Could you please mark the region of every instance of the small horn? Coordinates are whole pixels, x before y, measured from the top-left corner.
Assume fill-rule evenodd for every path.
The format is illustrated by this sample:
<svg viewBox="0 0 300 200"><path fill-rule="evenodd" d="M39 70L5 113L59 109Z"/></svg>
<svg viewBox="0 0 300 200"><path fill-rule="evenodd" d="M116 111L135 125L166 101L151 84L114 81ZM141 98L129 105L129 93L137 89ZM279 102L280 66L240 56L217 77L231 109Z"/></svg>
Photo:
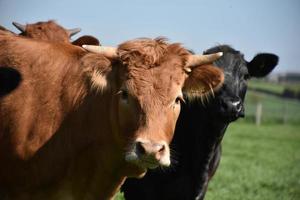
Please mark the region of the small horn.
<svg viewBox="0 0 300 200"><path fill-rule="evenodd" d="M69 34L70 38L71 37L76 34L80 32L81 30L81 28L76 28L72 29L69 29L67 30Z"/></svg>
<svg viewBox="0 0 300 200"><path fill-rule="evenodd" d="M25 32L26 30L26 26L16 22L12 22L12 23L16 28L22 32Z"/></svg>
<svg viewBox="0 0 300 200"><path fill-rule="evenodd" d="M206 64L211 63L218 59L219 58L223 55L223 52L217 52L219 53L215 53L206 55L190 55L190 56L187 61L186 66L187 67L194 67L194 66Z"/></svg>
<svg viewBox="0 0 300 200"><path fill-rule="evenodd" d="M88 51L100 54L102 54L108 57L113 58L117 57L117 48L113 47L98 46L92 45L82 45L82 47Z"/></svg>
<svg viewBox="0 0 300 200"><path fill-rule="evenodd" d="M188 73L192 72L191 68L187 67L185 67L184 70L187 74Z"/></svg>

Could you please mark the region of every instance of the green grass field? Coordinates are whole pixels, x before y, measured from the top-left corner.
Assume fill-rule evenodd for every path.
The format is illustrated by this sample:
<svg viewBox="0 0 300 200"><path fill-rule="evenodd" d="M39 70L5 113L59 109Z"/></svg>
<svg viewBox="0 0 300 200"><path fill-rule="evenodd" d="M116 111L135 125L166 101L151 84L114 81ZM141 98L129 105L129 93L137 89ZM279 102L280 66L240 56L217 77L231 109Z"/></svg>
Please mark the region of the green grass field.
<svg viewBox="0 0 300 200"><path fill-rule="evenodd" d="M268 82L263 79L251 79L249 82L248 87L251 88L267 90L277 94L282 94L285 88L292 89L290 90L296 91L300 91L300 84L298 83L279 83L281 84L276 83Z"/></svg>
<svg viewBox="0 0 300 200"><path fill-rule="evenodd" d="M287 85L281 84L277 84L266 82L263 80L257 79L253 79L249 81L248 86L249 88L253 88L258 89L268 90L275 93L280 94L282 94L286 86Z"/></svg>
<svg viewBox="0 0 300 200"><path fill-rule="evenodd" d="M243 121L254 122L255 120L256 107L259 101L262 105L262 123L267 124L280 124L284 123L293 124L300 124L300 101L296 100L280 98L275 96L253 91L248 91L247 94L245 104L245 111L246 117Z"/></svg>
<svg viewBox="0 0 300 200"><path fill-rule="evenodd" d="M300 126L282 125L271 125L257 127L254 125L242 123L237 123L231 125L223 142L223 154L220 166L215 177L210 184L206 200L213 200L218 199L227 200L266 200L270 199L275 200L296 200L300 199Z"/></svg>

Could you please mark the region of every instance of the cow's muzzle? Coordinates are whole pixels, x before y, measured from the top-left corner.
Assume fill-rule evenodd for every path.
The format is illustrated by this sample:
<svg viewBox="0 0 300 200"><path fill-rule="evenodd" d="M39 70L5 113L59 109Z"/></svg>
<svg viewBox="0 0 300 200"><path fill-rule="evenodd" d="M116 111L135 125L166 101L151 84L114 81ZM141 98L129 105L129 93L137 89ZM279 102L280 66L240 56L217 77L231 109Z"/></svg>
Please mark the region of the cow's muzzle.
<svg viewBox="0 0 300 200"><path fill-rule="evenodd" d="M244 117L244 110L243 101L240 99L234 100L228 99L224 99L226 100L221 101L221 105L224 111L224 112L227 117L229 121L234 121L239 118Z"/></svg>
<svg viewBox="0 0 300 200"><path fill-rule="evenodd" d="M168 145L164 142L154 142L147 140L137 139L133 144L130 151L126 154L125 159L127 161L135 164L139 166L139 167L153 169L159 166L166 167L170 166L170 151Z"/></svg>

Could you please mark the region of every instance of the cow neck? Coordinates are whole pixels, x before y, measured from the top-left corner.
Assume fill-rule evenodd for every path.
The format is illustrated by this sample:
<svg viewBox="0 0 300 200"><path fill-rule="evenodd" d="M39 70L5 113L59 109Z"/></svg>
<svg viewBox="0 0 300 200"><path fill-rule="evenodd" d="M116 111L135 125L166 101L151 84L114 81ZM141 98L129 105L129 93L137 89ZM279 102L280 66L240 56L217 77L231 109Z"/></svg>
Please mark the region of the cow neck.
<svg viewBox="0 0 300 200"><path fill-rule="evenodd" d="M69 172L69 178L73 188L79 188L72 191L76 194L78 190L78 196L80 193L100 199L111 199L125 179L125 176L120 173L123 163L121 150L118 146L118 141L116 141L115 134L112 129L112 125L110 119L112 103L110 92L98 93L91 92L93 93L87 95L80 101L82 102L77 113L79 119L82 119L81 126L76 127L80 140L84 140L87 141L82 148L81 155L76 155L76 157Z"/></svg>
<svg viewBox="0 0 300 200"><path fill-rule="evenodd" d="M201 164L209 160L217 145L221 142L226 129L229 123L226 123L213 117L214 113L210 108L200 105L199 102L192 102L191 105L184 106L180 118L179 117L180 122L177 124L181 125L175 129L178 129L178 134L175 132L176 141L182 149L181 151L189 152L186 156L188 160L195 160L196 164L199 168L198 164L200 164L202 169L205 166ZM182 131L188 132L189 136L187 139L186 135L182 134ZM192 145L187 146L186 143L190 142ZM190 158L190 155L193 155L193 158Z"/></svg>
<svg viewBox="0 0 300 200"><path fill-rule="evenodd" d="M190 164L191 170L191 174L196 177L198 177L197 181L194 181L191 185L191 190L197 194L202 185L200 184L204 183L207 177L205 175L208 170L210 161L213 157L217 147L219 146L223 138L225 132L229 124L225 122L220 119L215 118L216 113L214 113L207 107L201 105L197 105L195 110L187 109L185 113L186 115L190 112L193 117L193 120L191 120L189 125L189 130L191 131L191 135L194 139L192 142L192 149L193 161L191 165Z"/></svg>
<svg viewBox="0 0 300 200"><path fill-rule="evenodd" d="M222 139L227 128L229 124L230 123L225 122L222 120L214 119L210 119L207 125L207 126L213 134L217 140L219 144L219 141L220 143Z"/></svg>
<svg viewBox="0 0 300 200"><path fill-rule="evenodd" d="M180 119L178 120L186 121L188 118L189 124L187 124L187 125L192 132L198 132L200 133L194 135L201 137L198 139L200 140L205 139L202 141L207 141L208 139L214 141L218 140L221 141L226 130L229 124L223 120L215 116L219 115L213 111L209 106L210 105L203 105L198 102L191 102L191 105L188 105L183 108L183 112Z"/></svg>
<svg viewBox="0 0 300 200"><path fill-rule="evenodd" d="M76 154L76 160L73 161L72 166L69 171L68 179L76 189L75 191L79 191L86 195L101 199L108 199L113 198L114 194L118 191L128 175L133 176L141 175L144 171L128 163L124 159L124 145L120 137L121 133L118 124L118 118L115 114L117 113L117 101L113 98L115 93L108 90L100 93L92 91L81 99L79 99L80 104L78 107L77 117L74 118L75 120L80 119L82 120L76 129L78 135L79 141L87 141L82 149L80 156ZM75 122L71 122L71 124L75 124Z"/></svg>
<svg viewBox="0 0 300 200"><path fill-rule="evenodd" d="M226 130L229 124L230 123L225 122L221 119L216 118L214 117L215 113L210 113L210 109L205 109L201 113L201 114L206 116L201 118L205 119L203 124L200 130L202 133L201 132L200 143L202 144L204 140L207 143L202 145L202 149L206 146L208 152L212 152L221 142L224 136ZM209 115L204 115L206 114L204 113L208 114Z"/></svg>
<svg viewBox="0 0 300 200"><path fill-rule="evenodd" d="M105 154L101 148L96 146L93 146L86 151L78 155L77 159L72 163L72 167L69 172L68 176L69 178L65 185L71 184L72 192L73 196L79 199L87 199L88 197L94 199L111 199L118 190L126 178L120 174L121 163L116 163L114 156Z"/></svg>

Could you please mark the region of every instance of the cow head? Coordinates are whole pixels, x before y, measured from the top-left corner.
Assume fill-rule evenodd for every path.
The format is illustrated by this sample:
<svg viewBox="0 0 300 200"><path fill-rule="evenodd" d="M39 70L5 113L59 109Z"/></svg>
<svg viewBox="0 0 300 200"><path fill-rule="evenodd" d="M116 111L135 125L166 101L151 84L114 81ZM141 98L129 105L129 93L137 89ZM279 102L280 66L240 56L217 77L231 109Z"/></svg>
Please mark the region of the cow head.
<svg viewBox="0 0 300 200"><path fill-rule="evenodd" d="M220 90L215 93L216 98L212 99L208 106L213 107L209 109L213 112L213 116L221 117L225 121L234 121L240 117L244 117L244 101L247 88L247 81L252 77L264 77L274 69L278 62L279 57L273 54L263 53L258 54L249 62L245 61L243 54L226 45L222 45L210 49L204 52L206 54L210 54L216 52L222 52L224 53L222 57L213 63L224 71L225 79L224 83ZM217 116L216 113L220 113Z"/></svg>
<svg viewBox="0 0 300 200"><path fill-rule="evenodd" d="M21 31L21 35L32 38L44 40L48 41L65 42L69 42L70 37L71 37L82 30L79 28L70 29L68 30L62 27L53 21L51 19L50 21L44 22L39 22L32 24L23 25L19 23L15 22L12 22L14 26Z"/></svg>
<svg viewBox="0 0 300 200"><path fill-rule="evenodd" d="M46 41L59 42L65 42L69 43L70 38L74 35L81 31L81 29L79 28L70 29L66 29L59 25L55 22L51 20L50 21L44 22L39 22L31 24L23 25L19 23L15 22L12 23L15 27L21 31L21 35L31 38L38 39ZM72 44L77 46L81 46L84 44L95 45L99 45L100 43L98 39L92 36L88 35L84 35L72 42Z"/></svg>
<svg viewBox="0 0 300 200"><path fill-rule="evenodd" d="M221 56L220 53L205 56L199 55L192 55L178 44L169 44L163 39L159 38L154 40L150 39L139 39L123 43L118 48L116 52L104 53L104 47L98 47L84 46L90 51L99 52L114 58L118 66L116 69L118 76L117 80L114 85L101 78L101 72L97 73L101 79L97 78L98 83L103 86L101 90L109 88L112 92L111 106L114 131L121 144L125 149L125 160L143 169L152 168L159 166L170 166L170 153L169 144L173 136L176 121L180 112L180 104L184 101L183 96L183 91L190 97L197 97L209 93L215 88L220 87L223 81L223 74L221 70L208 64Z"/></svg>

